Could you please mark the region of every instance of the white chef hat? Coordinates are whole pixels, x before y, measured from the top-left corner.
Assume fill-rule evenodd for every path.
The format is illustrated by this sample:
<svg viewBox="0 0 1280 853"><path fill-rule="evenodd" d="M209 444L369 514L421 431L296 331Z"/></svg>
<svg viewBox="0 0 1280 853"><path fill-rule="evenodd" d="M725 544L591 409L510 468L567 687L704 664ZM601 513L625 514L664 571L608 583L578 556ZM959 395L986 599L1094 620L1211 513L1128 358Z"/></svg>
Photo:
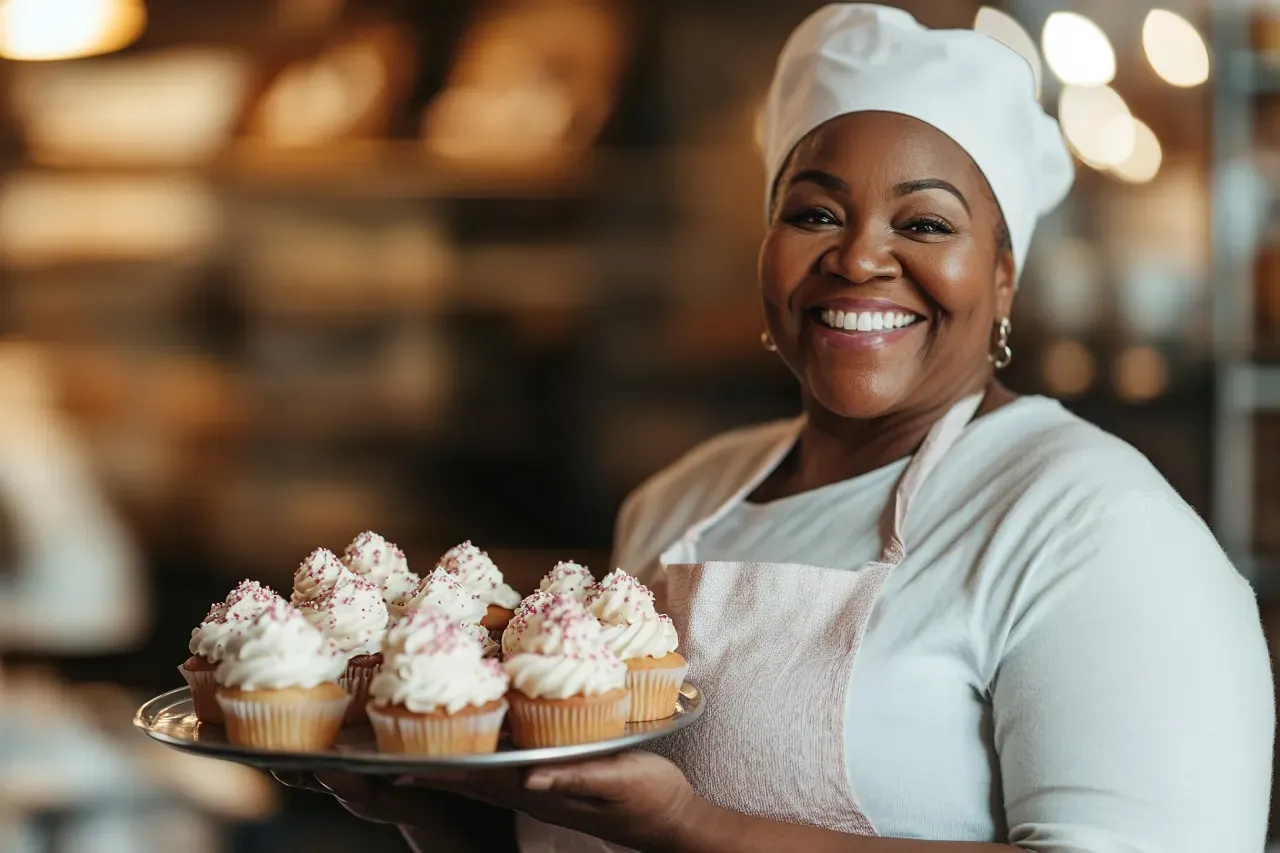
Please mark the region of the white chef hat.
<svg viewBox="0 0 1280 853"><path fill-rule="evenodd" d="M766 209L779 173L794 146L813 129L835 117L855 112L880 111L912 116L944 132L969 154L989 183L1008 225L1017 271L1021 272L1037 219L1058 205L1072 186L1074 168L1057 123L1037 102L1033 71L1022 56L998 40L973 30L934 30L923 27L905 10L870 4L838 3L823 7L800 24L783 47L758 128L767 170Z"/></svg>

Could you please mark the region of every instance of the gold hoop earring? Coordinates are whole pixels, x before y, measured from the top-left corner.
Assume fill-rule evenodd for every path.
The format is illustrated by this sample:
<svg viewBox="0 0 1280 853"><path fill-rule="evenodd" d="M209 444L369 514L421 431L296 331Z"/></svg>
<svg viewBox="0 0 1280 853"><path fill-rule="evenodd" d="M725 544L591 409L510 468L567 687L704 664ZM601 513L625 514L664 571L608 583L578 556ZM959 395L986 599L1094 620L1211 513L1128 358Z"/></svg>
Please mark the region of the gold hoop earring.
<svg viewBox="0 0 1280 853"><path fill-rule="evenodd" d="M760 340L763 349L769 352L777 352L777 346L773 341L767 330L761 333Z"/></svg>
<svg viewBox="0 0 1280 853"><path fill-rule="evenodd" d="M993 351L989 353L989 360L997 371L1005 368L1011 363L1013 355L1009 340L1012 330L1012 326L1008 316L999 320L995 327Z"/></svg>

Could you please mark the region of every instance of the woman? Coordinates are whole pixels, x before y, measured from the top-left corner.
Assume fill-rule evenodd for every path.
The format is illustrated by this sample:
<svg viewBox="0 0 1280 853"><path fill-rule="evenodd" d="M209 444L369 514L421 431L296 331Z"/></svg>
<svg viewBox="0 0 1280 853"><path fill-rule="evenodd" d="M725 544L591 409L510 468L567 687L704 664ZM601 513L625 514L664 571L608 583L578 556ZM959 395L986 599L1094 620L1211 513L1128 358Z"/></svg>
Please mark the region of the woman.
<svg viewBox="0 0 1280 853"><path fill-rule="evenodd" d="M624 505L617 530L616 563L648 578L679 625L692 676L711 700L703 723L645 753L532 771L520 780L494 776L426 783L516 812L521 850L844 851L851 853L1084 853L1256 853L1264 846L1274 716L1270 670L1253 597L1202 523L1139 453L1042 398L1016 398L993 378L1010 357L1008 315L1036 218L1060 202L1071 182L1071 163L1055 124L1036 104L1031 71L1016 53L979 33L925 30L903 11L859 4L827 6L802 24L784 48L764 115L768 224L759 266L767 331L763 337L799 381L804 417L720 436L646 483ZM358 814L411 827L442 811L438 794L338 776L321 781ZM464 826L461 843L483 838Z"/></svg>

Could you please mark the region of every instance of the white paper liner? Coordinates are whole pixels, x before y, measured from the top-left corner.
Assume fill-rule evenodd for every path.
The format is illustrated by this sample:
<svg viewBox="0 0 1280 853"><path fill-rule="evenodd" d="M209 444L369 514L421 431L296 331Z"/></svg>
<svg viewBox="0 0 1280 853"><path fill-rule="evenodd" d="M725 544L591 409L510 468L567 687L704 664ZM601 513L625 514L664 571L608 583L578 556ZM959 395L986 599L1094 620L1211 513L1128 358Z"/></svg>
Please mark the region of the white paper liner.
<svg viewBox="0 0 1280 853"><path fill-rule="evenodd" d="M510 720L513 739L518 747L528 749L581 744L620 737L624 734L630 703L630 691L623 690L617 699L609 701L594 701L584 704L568 706L557 704L550 700L541 700L525 697L517 692L510 694Z"/></svg>
<svg viewBox="0 0 1280 853"><path fill-rule="evenodd" d="M687 663L678 667L643 669L628 669L626 685L631 694L631 701L628 722L638 722L665 719L674 715L676 711L676 698L688 669Z"/></svg>
<svg viewBox="0 0 1280 853"><path fill-rule="evenodd" d="M381 669L381 664L374 666L349 665L343 674L337 681L351 698L344 717L344 723L361 723L366 720L365 707L368 700L369 686L374 677Z"/></svg>
<svg viewBox="0 0 1280 853"><path fill-rule="evenodd" d="M331 747L341 726L343 716L350 701L349 695L336 699L288 701L277 701L229 698L219 693L217 700L224 714L228 740L235 745L266 749L287 750L323 750Z"/></svg>
<svg viewBox="0 0 1280 853"><path fill-rule="evenodd" d="M195 715L200 722L219 725L223 724L224 720L222 711L217 702L215 696L217 685L215 678L215 670L191 670L179 665L178 669L190 687Z"/></svg>
<svg viewBox="0 0 1280 853"><path fill-rule="evenodd" d="M435 756L492 753L496 750L502 723L509 706L504 700L496 709L483 713L451 717L387 714L372 701L367 704L367 713L380 752L426 756Z"/></svg>

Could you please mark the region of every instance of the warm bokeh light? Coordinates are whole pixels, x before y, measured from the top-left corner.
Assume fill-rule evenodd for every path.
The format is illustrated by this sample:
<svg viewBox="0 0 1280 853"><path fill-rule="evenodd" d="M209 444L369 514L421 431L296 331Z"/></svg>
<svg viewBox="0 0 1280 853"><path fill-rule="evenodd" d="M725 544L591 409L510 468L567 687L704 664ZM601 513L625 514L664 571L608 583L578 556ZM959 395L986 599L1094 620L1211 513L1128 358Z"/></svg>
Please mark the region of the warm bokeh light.
<svg viewBox="0 0 1280 853"><path fill-rule="evenodd" d="M1105 33L1090 19L1073 12L1055 12L1049 16L1043 28L1042 43L1045 59L1050 68L1064 84L1083 86L1099 86L1109 83L1115 76L1116 60L1113 48Z"/></svg>
<svg viewBox="0 0 1280 853"><path fill-rule="evenodd" d="M1111 168L1112 173L1123 180L1133 183L1145 183L1150 181L1158 174L1162 161L1162 149L1158 138L1149 126L1135 118L1133 122L1134 139L1132 151L1128 157Z"/></svg>
<svg viewBox="0 0 1280 853"><path fill-rule="evenodd" d="M1207 46L1197 29L1187 20L1174 12L1162 9L1153 9L1147 16L1143 25L1142 38L1145 54L1154 71L1164 80L1172 85L1182 87L1194 87L1202 84L1209 78L1210 62Z"/></svg>
<svg viewBox="0 0 1280 853"><path fill-rule="evenodd" d="M194 261L211 245L220 227L220 212L216 197L201 183L181 177L93 177L32 172L13 173L0 188L0 258L13 266L24 267L89 260L129 260L179 258Z"/></svg>
<svg viewBox="0 0 1280 853"><path fill-rule="evenodd" d="M18 67L12 79L11 102L31 159L45 166L173 166L204 163L214 158L227 144L247 94L252 67L246 55L209 48L184 48L75 63L36 63Z"/></svg>
<svg viewBox="0 0 1280 853"><path fill-rule="evenodd" d="M974 22L974 29L996 38L1023 56L1031 67L1034 74L1037 98L1041 91L1043 68L1039 52L1033 38L1016 19L999 10L984 6L979 11Z"/></svg>
<svg viewBox="0 0 1280 853"><path fill-rule="evenodd" d="M272 83L259 108L259 124L262 135L270 142L283 147L300 147L315 146L335 141L349 134L377 102L388 82L388 69L375 43L356 41L328 51L312 62L300 62L288 68Z"/></svg>
<svg viewBox="0 0 1280 853"><path fill-rule="evenodd" d="M1169 371L1166 359L1159 351L1149 346L1134 346L1126 349L1117 357L1113 365L1112 378L1116 392L1124 401L1139 403L1149 401L1163 394L1168 385Z"/></svg>
<svg viewBox="0 0 1280 853"><path fill-rule="evenodd" d="M1135 145L1135 128L1133 119L1125 102L1117 92L1108 86L1065 86L1060 96L1059 107L1059 119L1066 139L1077 155L1087 164L1095 168L1112 167L1123 163L1133 154Z"/></svg>
<svg viewBox="0 0 1280 853"><path fill-rule="evenodd" d="M1065 397L1079 396L1087 391L1093 383L1096 373L1095 360L1087 348L1077 341L1071 340L1064 340L1053 343L1044 353L1042 372L1047 389L1057 395Z"/></svg>
<svg viewBox="0 0 1280 853"><path fill-rule="evenodd" d="M120 49L137 39L145 28L146 14L142 0L0 0L0 56L17 60L59 60L100 54Z"/></svg>

